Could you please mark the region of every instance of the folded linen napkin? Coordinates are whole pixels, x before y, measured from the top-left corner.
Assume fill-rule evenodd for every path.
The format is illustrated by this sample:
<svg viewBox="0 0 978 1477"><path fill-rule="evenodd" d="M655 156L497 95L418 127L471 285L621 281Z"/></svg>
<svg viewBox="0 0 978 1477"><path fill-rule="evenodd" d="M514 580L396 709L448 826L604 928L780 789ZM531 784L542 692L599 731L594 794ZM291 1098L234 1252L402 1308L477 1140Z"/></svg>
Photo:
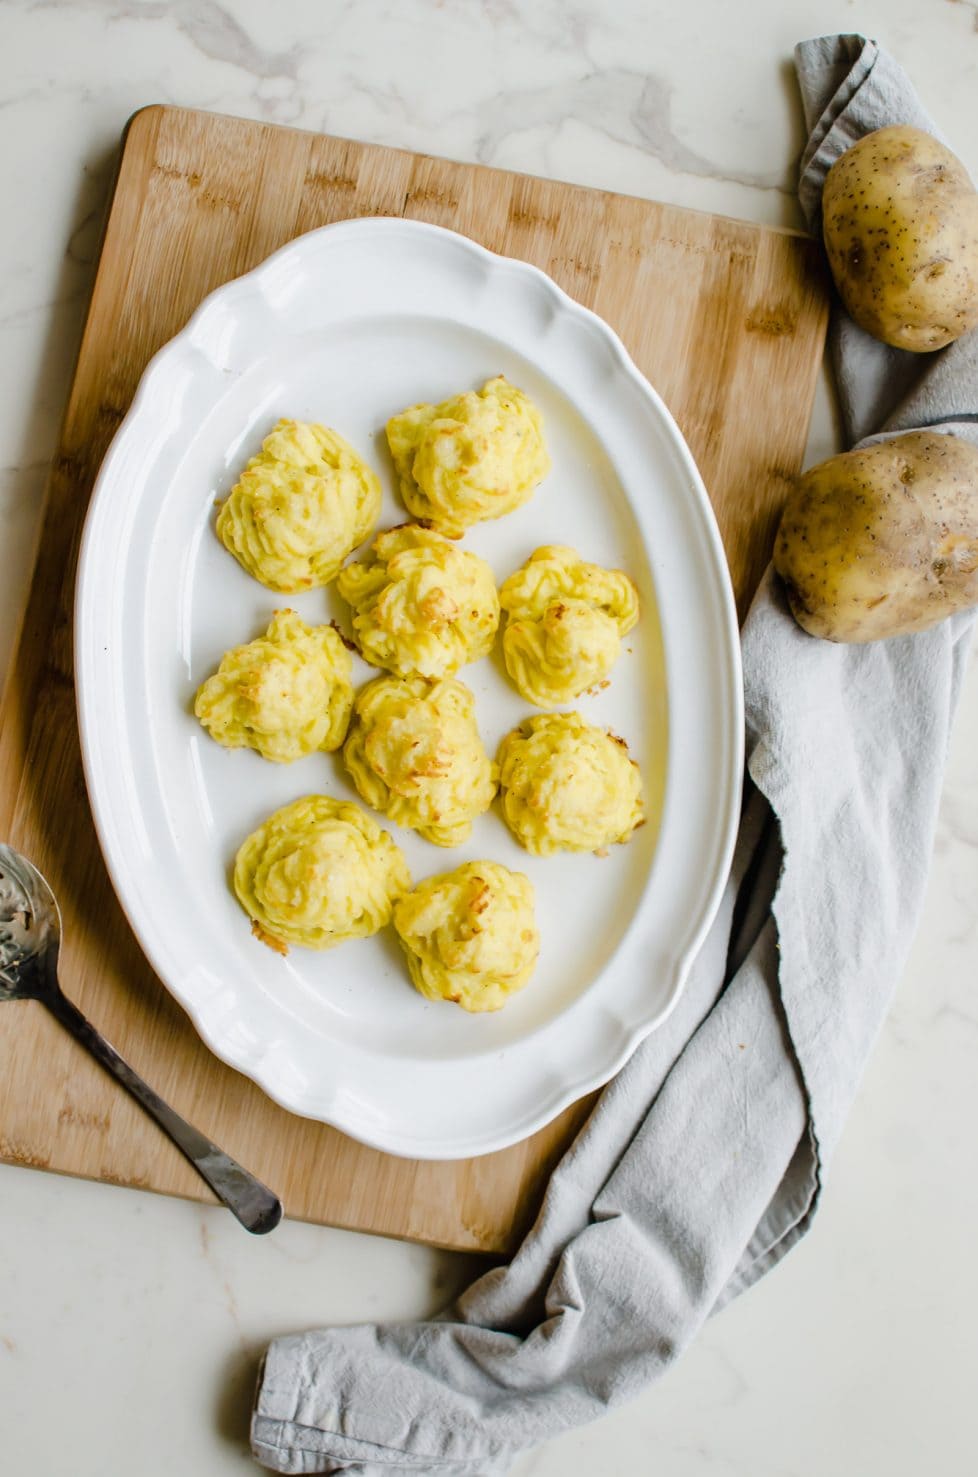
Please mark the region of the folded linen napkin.
<svg viewBox="0 0 978 1477"><path fill-rule="evenodd" d="M973 618L962 614L928 632L859 648L818 642L796 627L769 570L743 631L749 775L736 857L721 908L676 1010L605 1090L582 1132L554 1173L538 1221L509 1266L485 1274L443 1316L427 1322L324 1329L276 1340L267 1352L251 1426L254 1455L266 1466L288 1473L408 1474L489 1477L507 1470L516 1452L599 1415L666 1371L708 1316L775 1264L810 1226L824 1172L908 951L925 887L948 737ZM978 440L978 334L925 358L883 348L837 311L831 340L850 441L927 424ZM894 121L932 127L904 74L872 41L839 35L801 44L796 63L811 140L803 161L800 197L811 227L817 230L822 182L832 161L860 135Z"/></svg>

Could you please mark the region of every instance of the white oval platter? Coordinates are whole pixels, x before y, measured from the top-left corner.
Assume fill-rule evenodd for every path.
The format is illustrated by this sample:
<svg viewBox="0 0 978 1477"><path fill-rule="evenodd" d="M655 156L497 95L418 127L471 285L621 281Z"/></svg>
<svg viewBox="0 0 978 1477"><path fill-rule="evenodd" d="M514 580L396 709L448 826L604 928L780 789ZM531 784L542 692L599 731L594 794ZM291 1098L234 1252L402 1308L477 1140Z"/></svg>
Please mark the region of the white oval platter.
<svg viewBox="0 0 978 1477"><path fill-rule="evenodd" d="M449 1159L497 1150L530 1134L572 1101L607 1080L675 1005L692 958L716 910L732 854L744 762L742 698L736 613L720 539L703 483L673 419L609 327L533 266L493 254L464 237L423 223L372 217L328 226L293 241L249 274L218 289L149 365L97 479L81 550L75 617L78 710L87 783L102 850L121 903L146 955L212 1050L290 1111L327 1122L368 1144L402 1156ZM541 543L571 543L588 559L627 570L639 586L644 612L606 689L575 704L585 717L624 736L645 774L651 821L611 856L530 857L518 847L495 808L477 822L469 843L448 852L391 826L416 879L486 856L528 873L535 884L542 949L534 980L499 1013L481 1016L422 999L410 986L392 930L321 954L294 949L284 960L257 942L227 883L237 845L272 809L313 791L357 799L337 756L318 754L284 767L212 743L191 715L194 691L227 649L261 633L276 606L290 605L312 624L345 615L333 590L278 597L244 574L214 535L214 505L280 415L332 425L376 467L386 486L381 528L404 520L382 434L388 416L418 400L438 401L503 372L541 407L554 468L529 503L512 515L471 529L463 544L487 558L501 582ZM531 710L510 687L496 653L458 674L473 688L487 749ZM357 683L376 674L356 658Z"/></svg>

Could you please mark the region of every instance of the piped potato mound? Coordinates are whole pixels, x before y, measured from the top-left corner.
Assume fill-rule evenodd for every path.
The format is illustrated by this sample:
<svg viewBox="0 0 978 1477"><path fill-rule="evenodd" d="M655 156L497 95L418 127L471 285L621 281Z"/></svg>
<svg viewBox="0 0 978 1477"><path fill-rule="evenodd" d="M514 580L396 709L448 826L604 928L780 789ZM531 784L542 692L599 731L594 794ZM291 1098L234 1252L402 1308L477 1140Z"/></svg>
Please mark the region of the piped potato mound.
<svg viewBox="0 0 978 1477"><path fill-rule="evenodd" d="M644 819L642 783L638 765L630 759L625 741L588 724L577 712L531 716L503 739L498 755L500 791L504 818L521 846L533 854L548 855L560 850L603 853L610 844L627 842Z"/></svg>
<svg viewBox="0 0 978 1477"><path fill-rule="evenodd" d="M476 522L500 517L524 504L550 468L540 413L524 393L499 375L476 392L465 392L438 405L418 404L389 419L387 436L404 503L413 516L449 537L457 538Z"/></svg>
<svg viewBox="0 0 978 1477"><path fill-rule="evenodd" d="M398 824L414 830L438 846L455 846L468 838L474 818L489 809L497 789L497 769L485 752L477 729L473 694L455 679L431 680L416 674L408 678L384 677L376 679L359 692L343 760L363 800Z"/></svg>
<svg viewBox="0 0 978 1477"><path fill-rule="evenodd" d="M413 984L427 999L452 1001L471 1013L500 1010L511 995L525 986L535 967L539 950L539 936L535 920L533 886L527 877L491 861L469 862L452 871L427 879L395 904L393 924L402 944Z"/></svg>
<svg viewBox="0 0 978 1477"><path fill-rule="evenodd" d="M639 605L637 590L626 574L583 561L571 547L556 545L538 548L523 567L507 579L500 590L500 603L508 618L503 639L503 652L507 670L521 696L538 707L551 707L570 701L607 678L619 654L622 637L638 623Z"/></svg>
<svg viewBox="0 0 978 1477"><path fill-rule="evenodd" d="M364 556L343 568L336 581L337 592L351 605L353 630L361 654L369 662L404 677L415 671L431 679L453 675L460 667L490 652L501 615L493 573L488 564L476 554L458 549L442 535L416 525L404 525L380 533Z"/></svg>
<svg viewBox="0 0 978 1477"><path fill-rule="evenodd" d="M220 509L216 525L220 539L248 573L275 591L291 593L326 584L336 576L344 560L368 535L380 515L381 489L377 476L336 432L318 424L280 420L247 466Z"/></svg>
<svg viewBox="0 0 978 1477"><path fill-rule="evenodd" d="M397 845L358 805L322 795L312 795L297 800L273 813L240 847L235 860L233 879L235 893L251 921L254 935L283 956L291 943L315 950L327 950L349 939L372 935L390 921L394 902L412 887L408 864Z"/></svg>
<svg viewBox="0 0 978 1477"><path fill-rule="evenodd" d="M264 636L226 652L217 671L199 687L193 712L213 738L227 748L250 747L272 762L287 763L319 750L337 750L345 737L353 704L352 661L338 633L330 626L310 627L291 609L276 612Z"/></svg>

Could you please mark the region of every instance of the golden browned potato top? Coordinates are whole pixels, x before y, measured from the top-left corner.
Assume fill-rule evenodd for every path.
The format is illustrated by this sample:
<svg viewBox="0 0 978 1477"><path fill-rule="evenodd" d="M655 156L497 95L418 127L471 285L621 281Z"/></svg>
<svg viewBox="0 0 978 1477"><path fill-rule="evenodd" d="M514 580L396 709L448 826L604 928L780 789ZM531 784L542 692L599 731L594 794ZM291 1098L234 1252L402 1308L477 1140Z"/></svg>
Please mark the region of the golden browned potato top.
<svg viewBox="0 0 978 1477"><path fill-rule="evenodd" d="M318 950L329 949L349 939L371 935L390 922L394 902L412 887L407 862L393 840L359 806L324 795L307 795L277 810L243 842L234 860L233 890L252 922L252 932L264 943L284 956L290 944Z"/></svg>
<svg viewBox="0 0 978 1477"><path fill-rule="evenodd" d="M639 598L634 584L622 571L607 569L583 560L574 549L559 544L538 547L525 564L506 580L500 591L500 603L508 618L503 644L504 658L508 673L522 696L539 707L551 707L570 701L607 678L618 657L622 638L639 619Z"/></svg>
<svg viewBox="0 0 978 1477"><path fill-rule="evenodd" d="M413 984L427 999L452 1001L470 1012L496 1011L527 983L536 964L540 943L535 917L534 890L529 878L488 859L464 864L454 871L426 879L396 904L393 924L402 944Z"/></svg>
<svg viewBox="0 0 978 1477"><path fill-rule="evenodd" d="M430 679L414 674L405 678L390 676L377 678L362 689L356 701L354 718L344 751L344 762L362 798L400 825L410 828L438 846L456 846L468 838L473 820L487 810L496 794L498 773L485 751L477 727L474 695L457 679Z"/></svg>
<svg viewBox="0 0 978 1477"><path fill-rule="evenodd" d="M487 381L479 391L458 394L438 405L423 403L410 407L387 421L387 437L405 506L413 516L449 537L458 538L473 524L507 514L525 503L550 468L540 412L526 394L501 375Z"/></svg>
<svg viewBox="0 0 978 1477"><path fill-rule="evenodd" d="M408 524L384 531L361 558L347 565L337 577L336 591L351 604L353 630L364 659L403 677L415 672L434 678L453 675L462 665L480 659L491 650L501 615L492 568L474 552L461 549L435 531Z"/></svg>
<svg viewBox="0 0 978 1477"><path fill-rule="evenodd" d="M340 746L345 737L354 701L351 658L337 632L331 626L309 627L293 610L277 610L264 636L225 652L217 671L200 686L193 705L196 717L216 741L229 748L250 747L272 762L287 763L319 750L330 751Z"/></svg>

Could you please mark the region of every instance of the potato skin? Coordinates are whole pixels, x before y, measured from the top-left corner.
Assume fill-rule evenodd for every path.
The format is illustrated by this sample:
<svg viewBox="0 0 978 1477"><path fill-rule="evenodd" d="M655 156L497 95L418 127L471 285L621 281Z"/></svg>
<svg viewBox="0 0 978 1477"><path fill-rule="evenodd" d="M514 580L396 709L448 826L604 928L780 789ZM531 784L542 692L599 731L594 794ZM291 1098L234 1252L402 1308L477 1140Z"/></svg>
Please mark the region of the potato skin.
<svg viewBox="0 0 978 1477"><path fill-rule="evenodd" d="M932 135L910 126L897 124L866 135L836 161L826 177L822 200L824 240L833 276L848 312L868 333L892 346L917 352L937 350L978 325L978 195L962 163Z"/></svg>
<svg viewBox="0 0 978 1477"><path fill-rule="evenodd" d="M774 567L784 582L791 610L799 624L812 635L840 642L859 643L921 631L960 609L978 604L978 450L968 442L947 434L922 430L828 459L801 476L783 511L774 549Z"/></svg>

